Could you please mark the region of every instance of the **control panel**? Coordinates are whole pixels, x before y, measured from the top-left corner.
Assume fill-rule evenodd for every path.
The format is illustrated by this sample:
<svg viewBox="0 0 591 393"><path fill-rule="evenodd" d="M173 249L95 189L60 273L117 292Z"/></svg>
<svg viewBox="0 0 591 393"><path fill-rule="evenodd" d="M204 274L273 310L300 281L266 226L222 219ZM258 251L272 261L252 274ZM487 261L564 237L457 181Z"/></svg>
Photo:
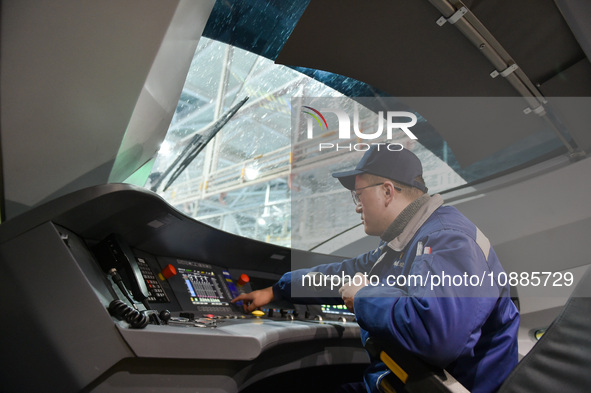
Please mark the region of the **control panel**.
<svg viewBox="0 0 591 393"><path fill-rule="evenodd" d="M248 315L243 310L242 302L230 302L242 292L249 292L253 289L248 274L237 274L235 279L227 268L198 261L179 258L156 256L128 247L118 235L111 235L94 247L94 253L99 265L111 280L115 292L120 299L109 309L115 317L127 320L132 327L142 327L149 323L193 326L202 327L216 327L212 321L224 319L269 318L285 320L293 320L301 315L304 319L309 313L300 311L289 302L273 303ZM272 280L256 280L255 286L262 288L272 284ZM149 317L142 319L138 312ZM133 288L145 288L142 292Z"/></svg>
<svg viewBox="0 0 591 393"><path fill-rule="evenodd" d="M6 272L1 281L12 297L4 305L16 321L6 325L4 363L10 366L8 384L10 391L22 391L25 381L31 382L24 390L41 392L48 383L65 391L146 390L168 392L178 387L178 375L192 387L230 386L230 390L214 389L224 393L235 393L257 381L279 373L300 369L302 360L315 364L361 364L364 368L368 358L359 341L359 325L317 320L307 306L274 302L251 314L244 314L242 305L231 303L239 293L265 288L273 284L282 272L289 270L292 253L282 248L232 236L180 215L156 196L122 185L107 185L68 196L52 205L38 207L34 214L2 224L1 255ZM138 367L157 358L159 367L137 374ZM22 350L23 342L36 353L32 357ZM39 378L32 380L29 376L31 368L39 371ZM213 244L233 244L229 247L218 247ZM250 261L259 261L256 271ZM192 243L185 244L188 232Z"/></svg>
<svg viewBox="0 0 591 393"><path fill-rule="evenodd" d="M109 236L93 249L99 265L112 281L114 290L120 297L109 309L116 318L126 320L133 327L145 327L148 323L208 327L216 327L215 321L225 319L236 319L259 318L288 321L303 320L322 322L353 322L356 317L342 305L294 305L285 301L270 303L248 315L244 312L242 302L231 303L240 293L271 286L275 280L251 277L245 274L235 273L234 277L227 268L199 261L165 256L156 256L131 248L123 242L122 238L114 234Z"/></svg>

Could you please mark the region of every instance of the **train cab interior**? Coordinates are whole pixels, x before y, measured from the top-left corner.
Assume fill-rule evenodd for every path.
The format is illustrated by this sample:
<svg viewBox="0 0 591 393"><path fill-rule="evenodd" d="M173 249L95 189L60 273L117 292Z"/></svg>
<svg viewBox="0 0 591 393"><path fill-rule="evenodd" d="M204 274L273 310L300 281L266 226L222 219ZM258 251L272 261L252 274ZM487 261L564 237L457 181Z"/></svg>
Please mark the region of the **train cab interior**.
<svg viewBox="0 0 591 393"><path fill-rule="evenodd" d="M349 193L331 174L352 168L372 145L390 143L413 152L421 159L426 187L475 223L490 241L506 273L496 278L511 286L511 298L521 313L517 349L524 368L538 364L533 356L545 356L539 385L509 377L501 392L591 391L591 373L584 371L591 352L591 321L583 317L564 328L567 312L590 316L588 246L591 230L591 34L591 3L584 0L374 0L362 2L351 0L2 0L0 27L0 260L3 311L0 392L331 392L344 383L360 380L370 361L354 316L342 303L320 304L276 300L250 314L231 300L240 294L272 286L285 272L351 258L377 248L380 238L366 235ZM560 330L559 350L547 352L540 345L549 330Z"/></svg>

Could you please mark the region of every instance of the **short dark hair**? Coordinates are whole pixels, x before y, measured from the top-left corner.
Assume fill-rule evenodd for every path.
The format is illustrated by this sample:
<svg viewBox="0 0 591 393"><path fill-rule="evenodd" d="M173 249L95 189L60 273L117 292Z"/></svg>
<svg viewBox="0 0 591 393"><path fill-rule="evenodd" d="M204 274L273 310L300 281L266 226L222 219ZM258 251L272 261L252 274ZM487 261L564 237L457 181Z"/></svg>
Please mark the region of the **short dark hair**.
<svg viewBox="0 0 591 393"><path fill-rule="evenodd" d="M389 179L396 185L402 189L402 194L409 198L413 200L427 193L428 193L428 189L425 184L424 178L420 175L416 177L415 176L414 181L420 183L425 187L425 191L415 187Z"/></svg>

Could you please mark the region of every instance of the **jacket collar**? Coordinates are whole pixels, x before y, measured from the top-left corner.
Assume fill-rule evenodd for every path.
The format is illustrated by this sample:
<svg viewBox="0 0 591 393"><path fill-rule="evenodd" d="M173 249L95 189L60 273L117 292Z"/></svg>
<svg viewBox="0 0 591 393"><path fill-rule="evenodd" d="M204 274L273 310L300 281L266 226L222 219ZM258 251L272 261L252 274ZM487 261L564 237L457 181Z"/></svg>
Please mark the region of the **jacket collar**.
<svg viewBox="0 0 591 393"><path fill-rule="evenodd" d="M436 209L440 207L443 203L442 197L438 194L431 196L425 194L414 201L405 208L394 221L382 236L383 240L388 242L388 247L396 251L402 251L420 228Z"/></svg>

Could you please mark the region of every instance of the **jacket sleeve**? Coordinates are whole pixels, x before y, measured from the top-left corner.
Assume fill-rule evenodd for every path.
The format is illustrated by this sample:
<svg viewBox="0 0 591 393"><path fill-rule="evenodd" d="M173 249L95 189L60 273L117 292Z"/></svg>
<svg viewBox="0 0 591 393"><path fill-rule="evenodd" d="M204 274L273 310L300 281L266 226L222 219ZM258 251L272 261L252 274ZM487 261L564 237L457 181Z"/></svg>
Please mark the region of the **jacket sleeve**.
<svg viewBox="0 0 591 393"><path fill-rule="evenodd" d="M364 272L369 271L381 253L381 248L386 244L382 242L378 248L370 252L358 256L354 258L348 259L338 262L316 266L308 269L299 269L284 274L278 282L273 285L273 291L276 299L287 299L295 303L304 304L343 304L342 299L337 290L343 285L343 279L347 277L352 277L358 272ZM321 272L324 276L315 277L314 281L309 277L304 277L311 272ZM322 281L325 285L319 286L312 286L309 284L315 284Z"/></svg>
<svg viewBox="0 0 591 393"><path fill-rule="evenodd" d="M490 269L482 251L473 239L459 231L446 231L442 230L420 239L426 247L430 247L432 253L415 257L408 274L404 276L405 284L396 288L393 276L383 277L379 284L361 289L357 294L354 301L354 308L359 325L368 332L370 336L396 341L405 348L433 364L444 367L456 359L461 353L473 351L481 333L481 328L496 304L499 294L499 289L484 282L480 286L472 276L486 277Z"/></svg>

